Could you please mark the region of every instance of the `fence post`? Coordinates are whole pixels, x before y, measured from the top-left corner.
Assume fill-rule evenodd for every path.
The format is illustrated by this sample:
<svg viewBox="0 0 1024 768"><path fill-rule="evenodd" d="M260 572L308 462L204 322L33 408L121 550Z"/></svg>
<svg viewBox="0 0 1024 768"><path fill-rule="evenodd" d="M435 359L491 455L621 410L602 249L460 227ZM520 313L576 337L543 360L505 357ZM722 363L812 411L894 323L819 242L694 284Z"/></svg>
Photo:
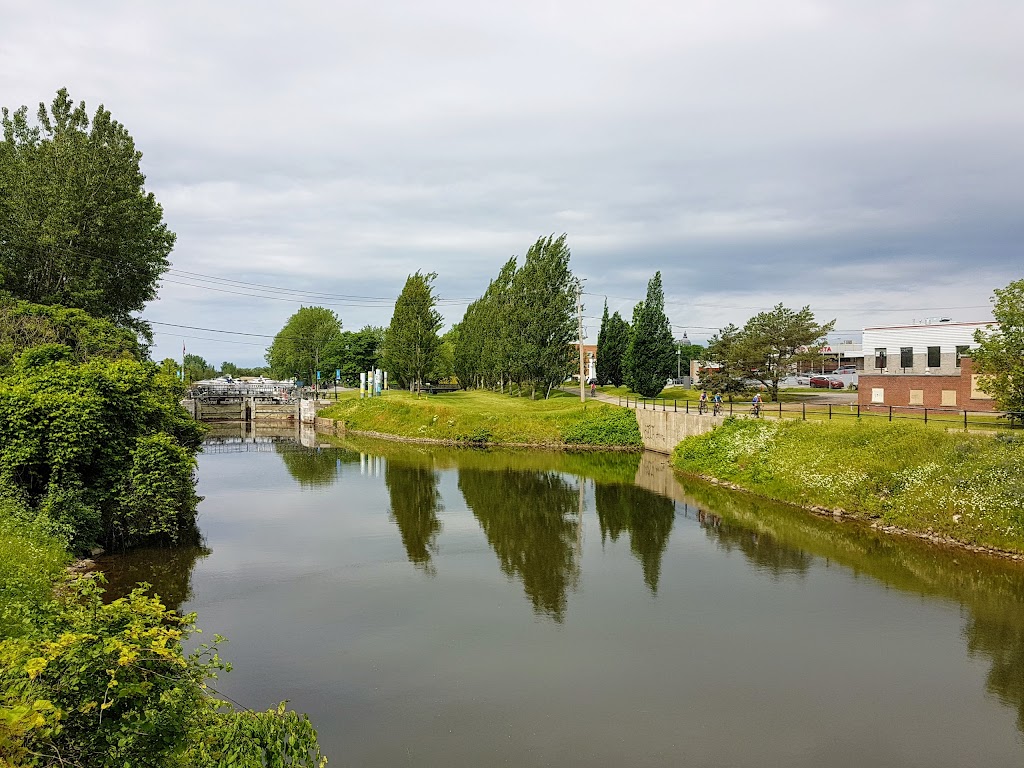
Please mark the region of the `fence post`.
<svg viewBox="0 0 1024 768"><path fill-rule="evenodd" d="M858 400L857 407L857 418L860 419L861 415L861 407L859 402Z"/></svg>
<svg viewBox="0 0 1024 768"><path fill-rule="evenodd" d="M924 408L924 423L927 424L928 420L928 407Z"/></svg>
<svg viewBox="0 0 1024 768"><path fill-rule="evenodd" d="M802 420L806 421L806 402L801 402L802 408Z"/></svg>
<svg viewBox="0 0 1024 768"><path fill-rule="evenodd" d="M678 410L678 406L677 408L678 402L677 404L677 399L674 399L674 412L677 412Z"/></svg>
<svg viewBox="0 0 1024 768"><path fill-rule="evenodd" d="M968 428L968 413L966 409L964 412L964 426L965 432Z"/></svg>
<svg viewBox="0 0 1024 768"><path fill-rule="evenodd" d="M779 417L781 421L783 414L783 408L781 399L778 401L779 405Z"/></svg>
<svg viewBox="0 0 1024 768"><path fill-rule="evenodd" d="M689 411L688 409L689 401L687 398L685 405L685 411L688 415Z"/></svg>
<svg viewBox="0 0 1024 768"><path fill-rule="evenodd" d="M729 402L730 408L730 416L734 415L733 414L733 402L730 398L730 404Z"/></svg>
<svg viewBox="0 0 1024 768"><path fill-rule="evenodd" d="M828 405L828 412L829 416L828 417L830 421L832 418L832 405L830 402Z"/></svg>
<svg viewBox="0 0 1024 768"><path fill-rule="evenodd" d="M892 421L893 411L893 406L889 405L889 419L890 423Z"/></svg>

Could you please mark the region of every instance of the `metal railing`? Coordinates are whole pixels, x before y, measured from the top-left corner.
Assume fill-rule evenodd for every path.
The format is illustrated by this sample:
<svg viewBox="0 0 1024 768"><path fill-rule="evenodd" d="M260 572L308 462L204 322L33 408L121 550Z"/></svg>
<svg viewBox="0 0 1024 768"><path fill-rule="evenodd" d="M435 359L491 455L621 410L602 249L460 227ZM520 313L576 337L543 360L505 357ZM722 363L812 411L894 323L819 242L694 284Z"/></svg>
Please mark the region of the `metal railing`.
<svg viewBox="0 0 1024 768"><path fill-rule="evenodd" d="M951 427L997 430L1024 428L1024 412L974 411L938 407L866 405L855 403L766 402L761 404L760 417L829 420L847 418L859 418L884 419L888 421L914 420L929 424ZM629 408L699 414L699 402L688 400L627 396L619 396L619 405ZM751 403L747 400L722 403L722 416L752 416ZM713 404L708 404L705 415L713 414Z"/></svg>

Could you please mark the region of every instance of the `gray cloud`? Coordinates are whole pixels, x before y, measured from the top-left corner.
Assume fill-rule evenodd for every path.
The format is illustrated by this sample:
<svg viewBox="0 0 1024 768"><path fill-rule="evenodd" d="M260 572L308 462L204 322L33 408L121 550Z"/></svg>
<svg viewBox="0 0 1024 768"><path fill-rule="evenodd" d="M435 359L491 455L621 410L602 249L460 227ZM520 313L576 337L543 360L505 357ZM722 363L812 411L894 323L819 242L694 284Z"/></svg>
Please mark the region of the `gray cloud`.
<svg viewBox="0 0 1024 768"><path fill-rule="evenodd" d="M352 4L174 3L155 8L125 3L51 3L5 9L5 45L0 50L0 90L8 107L48 100L62 84L92 107L102 102L129 128L145 155L144 170L179 240L172 261L181 270L326 294L395 297L411 270L437 271L443 297L477 297L508 256L523 252L539 234L568 231L576 273L587 278L588 315L598 316L603 295L627 317L655 269L663 271L671 320L695 339L777 303L811 306L846 329L939 313L984 320L991 290L1021 276L1024 52L1019 43L1024 7L1012 0L982 0L969 4L855 0L732 3L521 2L503 7L467 2ZM147 315L151 320L273 334L299 304L190 287L170 275ZM186 339L187 346L212 361L258 362L262 350L234 336L233 343ZM387 324L390 308L338 300L345 325ZM181 336L158 335L157 356L180 354ZM457 322L462 305L446 305L446 318Z"/></svg>

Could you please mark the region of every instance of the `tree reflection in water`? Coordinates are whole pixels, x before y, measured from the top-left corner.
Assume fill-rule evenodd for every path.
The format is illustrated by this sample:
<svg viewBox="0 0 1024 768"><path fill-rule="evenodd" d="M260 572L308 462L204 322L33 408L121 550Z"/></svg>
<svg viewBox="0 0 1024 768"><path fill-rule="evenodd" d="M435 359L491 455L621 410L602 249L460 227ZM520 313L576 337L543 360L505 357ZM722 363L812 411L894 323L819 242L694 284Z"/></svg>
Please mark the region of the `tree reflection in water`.
<svg viewBox="0 0 1024 768"><path fill-rule="evenodd" d="M359 455L351 451L333 448L306 448L294 443L281 441L273 444L276 452L280 455L289 474L304 488L321 487L331 485L339 478L341 463L358 463Z"/></svg>
<svg viewBox="0 0 1024 768"><path fill-rule="evenodd" d="M439 473L434 469L431 457L427 454L423 456L422 462L409 462L391 459L386 461L384 478L390 499L390 517L396 523L409 561L432 576L436 572L431 555L437 552L437 538L442 526L437 516L443 509L438 485Z"/></svg>
<svg viewBox="0 0 1024 768"><path fill-rule="evenodd" d="M715 540L722 549L728 552L738 549L746 556L749 561L760 569L769 573L776 580L788 574L803 575L808 571L814 559L812 555L801 549L784 545L769 533L727 523L718 515L698 509L697 516L699 523L709 537Z"/></svg>
<svg viewBox="0 0 1024 768"><path fill-rule="evenodd" d="M186 546L150 547L134 549L120 554L103 556L96 560L97 569L103 572L107 582L104 599L113 600L126 595L142 581L151 584L150 592L159 596L168 609L178 610L182 604L192 597L191 576L196 563L210 554L210 550L200 543Z"/></svg>
<svg viewBox="0 0 1024 768"><path fill-rule="evenodd" d="M554 472L533 471L460 469L458 483L467 505L479 522L490 545L498 557L502 571L510 578L519 578L537 613L561 623L564 619L569 591L575 591L579 582L579 491Z"/></svg>
<svg viewBox="0 0 1024 768"><path fill-rule="evenodd" d="M629 531L631 551L642 566L644 581L653 594L657 592L663 555L667 547L674 520L675 505L672 500L636 485L612 485L596 484L595 489L595 504L603 542L608 538L615 542L623 531Z"/></svg>

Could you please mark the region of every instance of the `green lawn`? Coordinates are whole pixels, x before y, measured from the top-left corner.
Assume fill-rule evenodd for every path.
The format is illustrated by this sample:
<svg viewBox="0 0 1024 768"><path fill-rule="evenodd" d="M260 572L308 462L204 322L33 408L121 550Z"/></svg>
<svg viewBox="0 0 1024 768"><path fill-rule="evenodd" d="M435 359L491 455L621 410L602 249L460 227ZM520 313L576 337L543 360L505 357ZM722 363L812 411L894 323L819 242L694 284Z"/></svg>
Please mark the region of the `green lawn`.
<svg viewBox="0 0 1024 768"><path fill-rule="evenodd" d="M945 432L920 423L881 420L809 421L731 419L715 431L686 440L677 447L672 461L681 470L727 481L772 498L804 505L838 508L918 532L932 531L969 543L1024 551L1024 440L1011 433L997 437Z"/></svg>
<svg viewBox="0 0 1024 768"><path fill-rule="evenodd" d="M577 397L560 393L547 400L511 396L488 391L474 390L419 397L406 391L392 390L380 397L360 399L357 393L344 393L337 403L327 406L319 415L345 422L347 429L406 437L425 438L466 443L510 443L567 445L640 446L641 440L635 415L629 410L613 405L591 401L582 404Z"/></svg>

